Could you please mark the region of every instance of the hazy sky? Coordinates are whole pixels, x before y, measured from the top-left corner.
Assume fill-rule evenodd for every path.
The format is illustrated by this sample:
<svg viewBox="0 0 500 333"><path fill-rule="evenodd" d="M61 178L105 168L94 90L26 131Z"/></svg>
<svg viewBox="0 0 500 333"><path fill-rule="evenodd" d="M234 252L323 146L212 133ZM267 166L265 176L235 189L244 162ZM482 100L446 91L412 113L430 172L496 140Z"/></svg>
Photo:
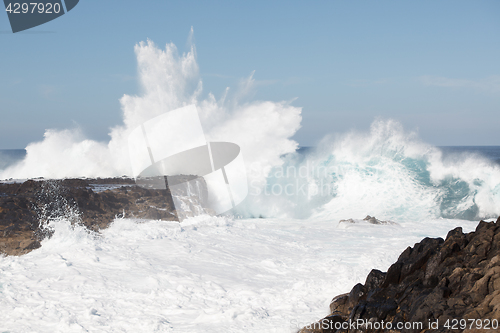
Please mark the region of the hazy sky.
<svg viewBox="0 0 500 333"><path fill-rule="evenodd" d="M279 101L296 99L292 105L303 107L303 127L294 138L302 145L313 145L326 134L344 132L351 129L366 130L376 117L397 119L409 130L419 129L421 139L436 145L500 145L500 1L178 1L82 0L71 12L51 22L24 32L12 34L6 13L0 15L0 149L23 148L30 142L42 140L45 129L81 127L90 139L108 141L108 128L121 122L119 98L125 94L138 94L134 44L149 38L162 48L168 42L174 42L181 52L186 49L189 32L193 28L204 92L220 97L227 86L235 87L241 79L249 76L253 70L257 86L256 99Z"/></svg>

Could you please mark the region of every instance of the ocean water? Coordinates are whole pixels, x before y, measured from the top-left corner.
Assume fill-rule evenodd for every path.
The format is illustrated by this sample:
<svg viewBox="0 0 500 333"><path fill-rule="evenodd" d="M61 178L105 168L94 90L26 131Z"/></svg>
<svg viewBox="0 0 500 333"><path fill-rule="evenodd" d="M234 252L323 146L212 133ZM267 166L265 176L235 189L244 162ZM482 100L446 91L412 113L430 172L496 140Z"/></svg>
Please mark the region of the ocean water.
<svg viewBox="0 0 500 333"><path fill-rule="evenodd" d="M373 143L371 151L352 150L338 142L330 146L327 153L319 147L282 156L283 166L271 168L260 194L250 192L248 201L232 216L211 217L201 216L180 222L118 219L107 229L98 234L71 224L66 216L52 220L47 227L54 230L54 235L42 242L42 247L20 257L0 257L0 332L91 332L296 332L299 328L328 314L328 304L334 296L347 292L357 283L363 282L371 269L387 270L403 250L426 237L444 237L454 227L461 226L465 232L472 231L480 218L490 219L498 215L500 172L495 158L498 148L444 148L407 146L396 151L384 140L385 151ZM325 193L278 193L272 189L283 188L297 180L309 185L324 181L334 182ZM361 219L367 215L396 222L390 225L372 225ZM364 144L381 139L372 133L365 136ZM293 170L304 170L304 175L292 175ZM356 223L338 223L352 217Z"/></svg>
<svg viewBox="0 0 500 333"><path fill-rule="evenodd" d="M334 296L347 292L358 282L363 282L371 269L387 270L405 248L426 237L444 237L451 228L461 226L465 232L473 230L480 219L493 220L500 214L500 147L436 147L422 141L418 136L391 119L374 121L369 131L340 133L326 138L315 148L300 148L291 138L301 125L301 109L288 102L254 101L245 95L253 85L252 75L244 81L241 88L217 98L212 94L203 94L194 48L180 56L174 44L167 44L164 51L150 41L136 45L142 95L122 97L123 123L111 128L109 142L97 142L84 137L77 129L48 130L40 141L29 144L25 150L0 151L0 179L14 181L30 178L109 177L131 174L126 142L129 132L147 119L185 105L196 104L208 140L233 142L239 144L246 166L250 195L235 210L218 217L199 216L180 223L148 220L116 219L110 227L95 234L69 221L78 217L66 215L50 220L46 226L54 231L53 237L43 240L41 248L19 257L0 257L0 332L296 332L299 328L328 314L328 304ZM395 224L373 225L362 220L366 214ZM339 223L345 219L354 219L355 223Z"/></svg>
<svg viewBox="0 0 500 333"><path fill-rule="evenodd" d="M500 146L443 146L438 148L442 150L445 157L468 154L482 156L487 158L496 164L500 164Z"/></svg>
<svg viewBox="0 0 500 333"><path fill-rule="evenodd" d="M71 227L67 221L53 221L54 236L44 241L41 248L20 257L0 258L0 329L4 332L85 332L89 331L124 332L296 332L299 327L327 315L328 306L333 296L349 291L355 283L363 282L371 268L386 270L404 249L427 236L445 236L448 230L459 225L466 231L472 230L477 223L460 220L430 220L400 225L340 224L336 221L313 221L286 219L238 219L220 218L192 219L179 223L155 221L116 220L114 224L99 235L91 234L79 227Z"/></svg>

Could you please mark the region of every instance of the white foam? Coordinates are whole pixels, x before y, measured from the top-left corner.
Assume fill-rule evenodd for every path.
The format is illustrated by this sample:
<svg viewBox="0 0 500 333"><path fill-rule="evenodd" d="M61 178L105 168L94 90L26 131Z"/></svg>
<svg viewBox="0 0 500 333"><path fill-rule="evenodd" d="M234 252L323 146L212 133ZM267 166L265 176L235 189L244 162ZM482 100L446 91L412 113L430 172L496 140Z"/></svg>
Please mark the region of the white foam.
<svg viewBox="0 0 500 333"><path fill-rule="evenodd" d="M247 216L282 217L328 219L362 218L367 215L403 222L430 219L442 217L474 220L498 216L500 212L500 166L479 155L455 155L445 158L439 149L421 141L415 133L408 132L395 120L378 120L373 123L369 132L351 132L333 137L327 137L315 151L310 152L303 158L297 154L284 157L285 164L269 171L265 186L250 184L251 197L244 206L239 208L239 212Z"/></svg>
<svg viewBox="0 0 500 333"><path fill-rule="evenodd" d="M401 226L381 225L354 225L340 229L337 221L279 220L275 219L232 220L228 218L198 217L183 223L119 219L99 236L61 221L50 222L56 233L44 242L42 247L20 257L0 257L0 327L1 331L74 332L86 331L129 332L295 332L299 323L306 324L327 315L329 301L336 295L348 291L355 283L363 282L371 268L386 270L404 248L426 236L445 236L448 229L460 224L470 231L476 223L454 220L435 220Z"/></svg>
<svg viewBox="0 0 500 333"><path fill-rule="evenodd" d="M246 88L233 94L228 93L218 100L211 93L203 100L194 45L186 54L179 55L175 46L169 43L162 51L150 41L135 46L142 93L138 96L122 97L123 124L112 129L108 143L87 140L78 130L46 131L44 140L28 145L24 162L0 172L0 178L20 178L107 177L131 174L126 143L130 130L159 114L190 104L197 104L207 140L234 142L240 146L249 173L250 195L236 213L251 216L282 217L278 219L237 220L200 216L180 223L119 219L99 237L62 219L50 221L55 236L44 241L42 247L22 257L0 257L0 331L70 332L74 331L217 332L290 332L327 314L328 304L333 296L348 291L355 283L363 281L371 268L387 269L405 247L427 236L444 236L449 229L461 223L468 231L476 224L467 221L436 219L443 214L461 217L471 214L490 216L500 212L500 169L480 157L463 156L457 161L443 159L438 149L425 144L394 121L375 121L369 133L350 133L334 138L326 138L318 150L304 159L292 153L298 145L290 138L300 126L300 109L286 102L242 101L241 96L254 80L251 75L246 82ZM338 225L339 219L362 218L367 215L402 223L398 225ZM274 173L281 165L298 169L305 165L305 176L285 177ZM322 186L321 180L332 186L326 196L301 192L300 186L316 190ZM321 168L335 171L317 175ZM272 190L281 188L282 192L273 195Z"/></svg>
<svg viewBox="0 0 500 333"><path fill-rule="evenodd" d="M246 165L276 166L282 163L280 156L295 150L298 144L289 138L300 128L301 116L301 108L292 106L287 102L253 101L242 102L242 97L254 81L252 75L246 80L246 86L232 94L227 92L219 101L210 93L206 99L201 97L202 87L196 56L195 45L191 46L189 52L179 55L175 44L167 44L164 50L160 49L150 40L135 45L141 94L137 96L124 95L120 100L123 113L123 123L111 129L109 142L97 142L84 137L78 128L59 131L55 130L47 130L42 141L29 144L26 148L27 154L23 161L4 170L0 170L0 179L17 178L114 177L132 174L128 152L128 136L133 129L146 121L164 113L191 104L196 104L206 136L208 141L224 141L237 143L241 148ZM265 175L255 181L264 182Z"/></svg>
<svg viewBox="0 0 500 333"><path fill-rule="evenodd" d="M401 221L442 217L472 219L491 217L500 213L500 167L478 156L471 155L445 159L437 148L420 141L415 133L408 132L395 120L375 121L368 133L351 132L325 138L316 151L302 159L293 154L298 144L290 139L300 127L301 109L287 102L249 101L243 98L253 84L253 72L236 93L228 92L218 100L211 94L202 99L202 87L194 44L186 53L179 55L176 46L168 43L163 51L150 40L135 46L141 91L139 96L124 95L120 101L123 113L123 123L110 130L110 142L98 142L85 138L79 130L46 130L44 141L28 144L26 157L23 161L0 172L0 179L15 178L113 177L131 174L127 144L129 132L144 122L166 112L191 104L197 106L207 140L232 142L239 144L248 175L250 194L235 212L248 217L277 217L334 219L361 218L368 214L381 218ZM277 176L275 172L283 167L307 170L305 174L297 177Z"/></svg>

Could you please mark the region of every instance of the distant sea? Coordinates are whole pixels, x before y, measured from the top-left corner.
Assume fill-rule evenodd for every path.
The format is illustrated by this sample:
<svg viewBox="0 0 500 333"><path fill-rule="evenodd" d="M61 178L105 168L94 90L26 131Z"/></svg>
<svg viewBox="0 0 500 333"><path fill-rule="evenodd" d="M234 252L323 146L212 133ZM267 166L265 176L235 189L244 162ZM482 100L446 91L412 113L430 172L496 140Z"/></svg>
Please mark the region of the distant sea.
<svg viewBox="0 0 500 333"><path fill-rule="evenodd" d="M444 152L444 156L456 153L476 153L484 156L496 163L500 165L500 146L444 146L439 148Z"/></svg>

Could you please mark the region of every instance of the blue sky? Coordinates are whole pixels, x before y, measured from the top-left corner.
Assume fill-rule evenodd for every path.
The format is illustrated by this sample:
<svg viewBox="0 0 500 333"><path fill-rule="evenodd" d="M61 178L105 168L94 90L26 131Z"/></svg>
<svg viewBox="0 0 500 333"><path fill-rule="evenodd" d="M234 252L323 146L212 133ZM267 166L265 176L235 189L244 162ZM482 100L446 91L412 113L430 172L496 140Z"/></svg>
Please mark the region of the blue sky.
<svg viewBox="0 0 500 333"><path fill-rule="evenodd" d="M254 98L275 101L296 99L292 105L303 107L303 126L294 138L302 145L313 145L326 134L344 132L351 129L366 130L375 118L392 118L398 120L409 130L417 129L423 140L436 145L500 145L500 1L177 1L81 0L75 9L58 19L24 32L11 34L6 12L0 16L0 149L23 148L30 142L41 140L46 128L60 129L80 126L89 138L107 142L109 127L121 123L119 98L125 94L138 94L134 45L149 38L162 47L168 42L174 42L181 52L186 49L189 30L193 28L204 92L220 97L227 86L235 87L241 79L249 76L253 71L258 88Z"/></svg>

